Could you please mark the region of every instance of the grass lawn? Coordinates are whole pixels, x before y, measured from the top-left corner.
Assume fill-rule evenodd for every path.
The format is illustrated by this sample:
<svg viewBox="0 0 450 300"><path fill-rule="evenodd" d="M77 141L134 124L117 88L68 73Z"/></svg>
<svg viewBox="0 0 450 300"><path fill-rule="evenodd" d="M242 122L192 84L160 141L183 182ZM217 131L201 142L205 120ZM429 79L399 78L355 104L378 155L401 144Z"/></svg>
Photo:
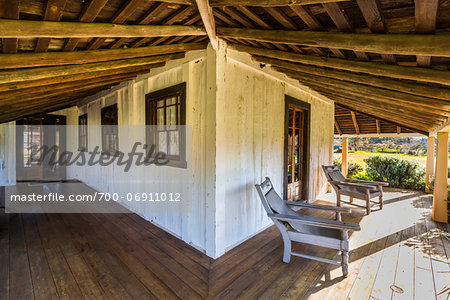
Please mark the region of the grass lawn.
<svg viewBox="0 0 450 300"><path fill-rule="evenodd" d="M393 156L410 160L416 161L425 167L426 165L426 156L416 156L404 154L399 154L383 153L364 151L357 151L355 152L349 151L348 156L348 160L354 162L359 163L357 164L361 165L364 169L366 166L364 159L370 156L380 155L385 156ZM341 158L342 154L340 153L333 153L333 159L337 158ZM449 166L450 164L450 159L449 161Z"/></svg>

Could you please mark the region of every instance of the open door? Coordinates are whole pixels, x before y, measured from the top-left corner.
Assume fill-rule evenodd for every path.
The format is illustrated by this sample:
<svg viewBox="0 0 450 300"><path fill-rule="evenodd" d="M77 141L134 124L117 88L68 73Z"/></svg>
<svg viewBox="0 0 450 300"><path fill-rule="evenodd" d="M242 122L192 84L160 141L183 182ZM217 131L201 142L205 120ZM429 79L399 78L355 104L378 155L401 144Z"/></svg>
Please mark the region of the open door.
<svg viewBox="0 0 450 300"><path fill-rule="evenodd" d="M66 148L66 132L65 128L66 122L66 117L57 115L45 115L40 117L31 117L17 121L16 134L16 171L17 181L58 181L66 179L66 171L65 166L60 166L57 161L51 161L51 156L58 157ZM43 155L42 150L45 145L49 150L46 156Z"/></svg>
<svg viewBox="0 0 450 300"><path fill-rule="evenodd" d="M306 103L288 96L286 96L285 115L285 138L284 171L285 175L284 190L284 195L286 199L290 201L307 200L308 194L309 148L309 135L310 105Z"/></svg>

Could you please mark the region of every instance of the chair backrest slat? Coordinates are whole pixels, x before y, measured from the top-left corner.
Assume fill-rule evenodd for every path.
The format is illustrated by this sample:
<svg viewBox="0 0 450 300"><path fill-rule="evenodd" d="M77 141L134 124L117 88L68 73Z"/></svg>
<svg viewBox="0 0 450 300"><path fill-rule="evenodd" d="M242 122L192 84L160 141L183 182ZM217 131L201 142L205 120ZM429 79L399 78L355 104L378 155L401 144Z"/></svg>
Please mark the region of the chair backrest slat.
<svg viewBox="0 0 450 300"><path fill-rule="evenodd" d="M328 166L324 166L323 164L322 168L326 176L328 182L334 187L338 189L342 189L342 186L334 184L331 184L332 181L345 181L347 180L342 174L338 166L336 165Z"/></svg>
<svg viewBox="0 0 450 300"><path fill-rule="evenodd" d="M265 181L259 185L257 184L255 185L257 190L259 194L264 207L267 213L272 213L292 215L297 215L297 212L288 207L283 200L274 189L270 179L266 177Z"/></svg>

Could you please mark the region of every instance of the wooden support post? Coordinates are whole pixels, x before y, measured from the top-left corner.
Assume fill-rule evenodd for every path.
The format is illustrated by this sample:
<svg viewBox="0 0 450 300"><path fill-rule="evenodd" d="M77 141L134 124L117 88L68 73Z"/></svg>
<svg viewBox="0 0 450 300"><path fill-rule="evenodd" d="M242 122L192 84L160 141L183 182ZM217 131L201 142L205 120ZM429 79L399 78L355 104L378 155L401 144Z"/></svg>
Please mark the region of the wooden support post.
<svg viewBox="0 0 450 300"><path fill-rule="evenodd" d="M448 140L449 132L438 132L437 135L436 160L434 191L432 213L432 219L437 222L448 223L447 206L447 191L448 169Z"/></svg>
<svg viewBox="0 0 450 300"><path fill-rule="evenodd" d="M434 174L434 167L435 147L435 138L434 136L430 136L431 137L428 137L427 145L427 149L426 170L426 186L425 190L427 193L431 193L431 190L428 189L429 183L430 185L431 178Z"/></svg>
<svg viewBox="0 0 450 300"><path fill-rule="evenodd" d="M348 171L348 139L347 137L343 137L342 140L342 152L341 167L341 171L343 175L343 176L347 177Z"/></svg>

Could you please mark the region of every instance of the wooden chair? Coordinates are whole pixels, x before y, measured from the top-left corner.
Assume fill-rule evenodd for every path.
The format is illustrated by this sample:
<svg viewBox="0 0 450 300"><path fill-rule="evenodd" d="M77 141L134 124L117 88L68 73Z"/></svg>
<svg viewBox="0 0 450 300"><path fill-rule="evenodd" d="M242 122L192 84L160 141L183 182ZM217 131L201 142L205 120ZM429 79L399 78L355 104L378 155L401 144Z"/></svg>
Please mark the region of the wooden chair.
<svg viewBox="0 0 450 300"><path fill-rule="evenodd" d="M255 185L263 205L268 215L279 229L283 238L284 248L283 262L289 263L292 255L336 265L341 265L344 277L348 276L348 253L349 249L348 236L348 231L359 231L361 226L351 223L347 223L337 220L303 215L299 212L292 209L291 207L327 210L336 212L337 219L340 219L340 213L350 213L352 209L341 207L309 204L300 202L284 201L281 198L275 191L269 178L267 176L265 181L260 184ZM323 258L297 253L291 251L291 241L304 243L334 249L341 251L342 262Z"/></svg>
<svg viewBox="0 0 450 300"><path fill-rule="evenodd" d="M388 186L389 184L385 182L380 182L350 179L345 178L337 165L331 166L322 166L328 181L336 192L337 202L337 206L340 206L342 202L356 206L361 207L366 209L367 215L371 214L371 207L374 205L378 205L382 210L383 206L383 186ZM366 201L366 205L364 206L353 203L353 198L361 199ZM341 200L341 195L345 195L350 197L350 201L348 202ZM378 197L378 202L373 201L370 199Z"/></svg>

